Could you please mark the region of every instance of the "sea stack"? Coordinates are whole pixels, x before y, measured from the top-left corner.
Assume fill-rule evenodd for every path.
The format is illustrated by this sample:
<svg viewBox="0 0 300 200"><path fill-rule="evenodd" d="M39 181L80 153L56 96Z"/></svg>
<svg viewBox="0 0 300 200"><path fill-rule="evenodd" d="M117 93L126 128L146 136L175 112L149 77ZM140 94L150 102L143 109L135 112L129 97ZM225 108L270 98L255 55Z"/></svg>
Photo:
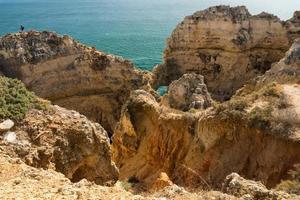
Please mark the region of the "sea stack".
<svg viewBox="0 0 300 200"><path fill-rule="evenodd" d="M234 7L224 6L216 6L205 10L196 12L192 15L185 18L175 29L167 41L167 46L164 52L164 63L158 66L154 71L156 78L156 82L155 86L162 85L169 85L172 81L178 79L182 74L194 72L203 75L208 88L214 98L220 100L227 100L241 87L253 78L263 74L271 68L272 63L279 61L292 44L295 38L300 37L300 24L299 13L295 12L294 18L284 22L274 15L263 12L258 15L251 15L245 6Z"/></svg>

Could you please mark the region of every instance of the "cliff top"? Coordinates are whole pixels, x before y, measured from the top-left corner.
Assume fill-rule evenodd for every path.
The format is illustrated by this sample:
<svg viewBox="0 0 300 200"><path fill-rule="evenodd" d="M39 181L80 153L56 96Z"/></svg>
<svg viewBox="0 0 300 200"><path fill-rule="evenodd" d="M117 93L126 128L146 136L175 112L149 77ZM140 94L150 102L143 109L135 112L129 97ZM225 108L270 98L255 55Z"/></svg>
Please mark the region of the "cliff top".
<svg viewBox="0 0 300 200"><path fill-rule="evenodd" d="M249 19L250 17L255 18L263 18L271 20L276 20L280 21L280 20L277 16L264 12L261 13L257 15L251 15L247 8L243 6L232 7L224 5L219 5L221 6L214 6L204 10L195 12L193 15L187 17L187 18L199 20L200 19L204 20L202 19L210 20L216 18L229 18L234 22L240 22Z"/></svg>
<svg viewBox="0 0 300 200"><path fill-rule="evenodd" d="M110 59L114 59L114 61L124 62L127 61L129 65L133 65L126 60L118 56L111 55L97 50L93 47L89 47L77 41L71 37L67 35L60 35L54 32L44 31L41 32L39 31L32 30L27 32L10 33L0 38L0 58L2 57L7 60L12 59L9 61L18 64L24 64L28 63L32 64L36 64L40 62L61 56L78 55L86 55L78 59L102 60L104 56Z"/></svg>

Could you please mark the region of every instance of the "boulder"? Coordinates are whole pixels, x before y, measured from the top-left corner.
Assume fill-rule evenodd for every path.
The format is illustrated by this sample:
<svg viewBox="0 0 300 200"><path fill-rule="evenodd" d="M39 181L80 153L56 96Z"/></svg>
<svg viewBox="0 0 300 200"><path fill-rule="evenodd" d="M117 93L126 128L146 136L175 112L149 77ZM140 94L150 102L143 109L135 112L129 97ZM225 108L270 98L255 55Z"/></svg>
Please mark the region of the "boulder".
<svg viewBox="0 0 300 200"><path fill-rule="evenodd" d="M1 123L0 124L0 132L5 131L7 131L11 129L12 127L13 129L14 123L12 120L8 119L6 120Z"/></svg>
<svg viewBox="0 0 300 200"><path fill-rule="evenodd" d="M172 181L170 179L166 173L162 172L162 174L161 172L151 186L150 190L152 191L156 191L163 190L165 188L173 185Z"/></svg>
<svg viewBox="0 0 300 200"><path fill-rule="evenodd" d="M10 143L14 143L16 141L17 137L15 133L16 132L11 132L9 131L5 133L3 137L3 140Z"/></svg>
<svg viewBox="0 0 300 200"><path fill-rule="evenodd" d="M233 195L242 199L252 200L261 199L259 200L280 199L296 199L300 198L299 196L294 195L290 195L284 192L279 191L275 191L267 189L262 183L250 180L247 180L235 173L231 173L233 174L228 175L225 180L223 184L223 192Z"/></svg>
<svg viewBox="0 0 300 200"><path fill-rule="evenodd" d="M194 73L190 74L186 74L184 75L179 79L171 83L168 90L168 94L167 96L170 107L173 108L181 110L186 111L190 109L205 109L210 106L211 106L212 102L211 96L210 95L207 90L207 88L204 82L204 78L203 76Z"/></svg>

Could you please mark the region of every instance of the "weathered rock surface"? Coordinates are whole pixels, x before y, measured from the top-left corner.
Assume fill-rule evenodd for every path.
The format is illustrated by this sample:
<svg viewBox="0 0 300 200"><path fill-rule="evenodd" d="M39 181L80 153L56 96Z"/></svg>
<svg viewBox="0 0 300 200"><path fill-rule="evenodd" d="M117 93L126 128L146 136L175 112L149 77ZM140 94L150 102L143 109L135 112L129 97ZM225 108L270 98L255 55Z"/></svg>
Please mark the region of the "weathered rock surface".
<svg viewBox="0 0 300 200"><path fill-rule="evenodd" d="M165 188L173 185L172 181L171 181L166 173L162 172L162 174L161 172L151 186L150 190L155 191L163 190Z"/></svg>
<svg viewBox="0 0 300 200"><path fill-rule="evenodd" d="M285 26L286 26L288 30L288 34L290 39L292 42L296 39L299 38L300 30L300 11L296 11L295 13L294 11L294 14L292 18L287 21L286 22Z"/></svg>
<svg viewBox="0 0 300 200"><path fill-rule="evenodd" d="M98 184L112 184L118 180L118 170L115 165L111 160L111 153L108 134L99 124L90 122L87 118L74 111L70 111L56 106L49 106L48 110L46 111L32 109L27 113L25 118L14 127L13 132L6 132L0 139L0 149L13 157L19 157L27 164L37 168L53 169L66 175L66 177L75 182L85 178ZM7 136L8 133L12 135Z"/></svg>
<svg viewBox="0 0 300 200"><path fill-rule="evenodd" d="M182 188L175 185L166 188L162 191L159 191L152 194L135 195L127 191L123 188L117 185L113 187L106 187L94 184L84 179L77 183L73 183L68 179L64 175L50 169L46 170L33 168L25 164L19 159L12 158L4 154L0 148L0 195L0 199L6 200L7 199L22 199L26 200L39 199L43 199L48 200L57 199L72 200L77 199L81 200L92 199L102 200L113 199L119 200L123 199L130 200L180 200L184 199L189 200L196 200L194 199L205 200L217 199L224 200L232 200L237 199L233 196L214 191L208 191L210 192L203 191L195 193L190 193Z"/></svg>
<svg viewBox="0 0 300 200"><path fill-rule="evenodd" d="M28 88L36 93L40 97L51 100L55 104L71 109L75 110L85 115L90 119L100 123L110 134L119 118L121 106L126 100L131 90L142 88L146 90L151 90L148 86L149 76L146 72L142 72L134 68L133 64L128 61L116 56L106 54L89 47L84 46L68 36L60 36L55 33L32 31L6 35L0 39L0 70L4 75L22 80Z"/></svg>
<svg viewBox="0 0 300 200"><path fill-rule="evenodd" d="M237 174L233 173L226 177L226 178L223 185L223 191L229 194L231 194L242 199L247 200L253 200L257 199L261 200L278 199L300 199L300 196L294 195L290 195L284 192L278 191L268 190L262 183L244 179Z"/></svg>
<svg viewBox="0 0 300 200"><path fill-rule="evenodd" d="M212 100L210 95L207 90L207 88L204 82L204 78L203 76L194 73L190 74L186 74L184 75L179 79L171 83L169 87L167 96L164 98L168 98L168 103L171 108L173 108L185 111L193 108L196 109L205 109L210 106L211 106Z"/></svg>
<svg viewBox="0 0 300 200"><path fill-rule="evenodd" d="M287 174L288 170L292 168L294 164L300 163L300 100L299 74L293 73L285 75L285 79L280 78L281 72L291 68L298 70L300 66L297 61L282 65L280 63L290 60L291 54L298 58L293 52L297 52L297 43L295 43L284 59L264 76L259 78L258 83L247 85L240 90L227 102L215 105L211 108L196 112L182 112L178 110L171 109L159 104L149 93L140 90L133 93L127 104L123 108L121 120L117 127L113 139L113 158L120 170L120 179L135 177L147 185L153 182L158 174L165 172L175 184L193 187L200 185L219 187L223 179L232 172L236 172L249 179L259 180L268 187L272 187L279 183ZM276 78L262 84L258 84L266 77L278 77L278 83ZM277 65L283 67L276 71ZM290 82L282 81L286 79Z"/></svg>
<svg viewBox="0 0 300 200"><path fill-rule="evenodd" d="M168 40L164 55L164 64L156 67L153 72L156 76L156 81L155 86L160 85L168 85L172 81L178 79L182 74L194 72L204 76L207 86L213 97L219 100L225 100L229 98L248 81L271 68L271 64L280 60L291 45L294 39L300 36L300 23L299 12L295 12L294 17L286 22L282 21L276 16L266 13L252 16L245 7L216 6L197 12L192 15L185 18L176 28Z"/></svg>
<svg viewBox="0 0 300 200"><path fill-rule="evenodd" d="M8 131L9 130L14 126L14 122L12 120L8 119L6 120L4 120L4 121L0 123L0 132L4 131Z"/></svg>
<svg viewBox="0 0 300 200"><path fill-rule="evenodd" d="M262 85L268 83L273 82L275 81L279 83L286 84L293 83L300 84L300 78L299 80L300 74L300 39L297 39L286 54L284 58L279 61L278 63L274 64L270 70L265 73L262 77L257 77L258 84Z"/></svg>
<svg viewBox="0 0 300 200"><path fill-rule="evenodd" d="M292 166L300 161L299 150L300 152L299 131L294 130L290 133L283 131L283 138L271 133L268 127L264 130L250 126L248 122L243 120L243 115L249 118L253 115L259 118L260 114L241 112L241 117L238 110L228 108L225 112L216 114L211 110L194 114L178 112L159 105L151 95L138 90L131 98L123 111L120 123L117 127L113 137L113 158L120 170L120 179L125 180L130 177L135 177L147 185L152 183L157 175L165 171L172 181L177 184L193 187L201 185L207 186L207 183L217 187L230 172L237 172L248 178L255 178L270 186L276 185ZM268 105L276 106L271 100ZM247 107L252 107L256 104L252 103ZM223 119L223 114L228 118ZM293 123L294 127L299 125Z"/></svg>

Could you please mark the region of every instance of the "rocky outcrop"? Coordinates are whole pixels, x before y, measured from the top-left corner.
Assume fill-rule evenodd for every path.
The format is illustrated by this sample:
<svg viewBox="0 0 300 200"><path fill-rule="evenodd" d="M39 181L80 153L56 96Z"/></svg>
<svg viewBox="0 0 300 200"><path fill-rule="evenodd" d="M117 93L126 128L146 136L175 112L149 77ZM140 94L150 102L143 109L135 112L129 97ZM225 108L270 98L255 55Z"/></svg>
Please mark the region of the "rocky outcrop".
<svg viewBox="0 0 300 200"><path fill-rule="evenodd" d="M141 91L137 91L131 98L123 111L120 123L117 127L113 137L113 158L120 170L120 176L121 180L134 177L147 185L152 183L157 175L165 171L174 183L191 187L212 185L219 188L222 180L231 172L237 172L248 178L255 178L270 186L276 185L292 166L300 161L299 153L300 149L299 134L297 129L289 133L284 124L280 127L278 121L274 122L282 133L270 133L271 128L261 112L240 110L242 103L232 103L232 108L227 108L216 114L214 109L193 113L175 111L159 105L152 96ZM271 99L265 106L271 105L278 106ZM252 103L246 107L253 108L256 104ZM298 127L293 123L294 128ZM262 126L254 127L258 124ZM284 136L279 138L280 134Z"/></svg>
<svg viewBox="0 0 300 200"><path fill-rule="evenodd" d="M205 109L210 106L211 106L212 102L212 100L210 94L208 93L206 85L204 83L204 77L200 75L194 73L192 74L186 74L184 75L179 79L171 83L169 87L167 96L164 98L167 98L167 102L170 107L173 108L181 110L186 111L190 109Z"/></svg>
<svg viewBox="0 0 300 200"><path fill-rule="evenodd" d="M283 59L281 59L279 63L274 64L270 70L266 72L263 76L257 78L256 82L257 81L259 85L261 85L276 81L276 82L284 84L295 83L300 84L300 78L299 80L300 74L300 39L297 39L292 46Z"/></svg>
<svg viewBox="0 0 300 200"><path fill-rule="evenodd" d="M290 57L297 57L297 44L296 42L283 60L275 65L274 69L270 70L266 75L258 78L257 83L246 85L235 94L229 101L219 104L215 103L211 108L191 112L184 112L166 107L157 102L149 93L142 91L136 91L124 106L121 119L116 129L113 139L113 158L120 170L120 179L134 177L147 185L152 183L161 172L165 172L174 183L192 187L200 185L205 186L211 185L215 187L221 187L220 183L229 173L236 172L247 178L258 180L269 187L275 186L286 176L289 169L293 168L294 164L300 163L300 126L299 82L300 78L298 73L285 74L284 80L280 74L287 69L298 70L300 66L297 61L286 64L287 60L298 60ZM270 76L271 79L260 85L263 80L267 80ZM285 81L288 77L289 83Z"/></svg>
<svg viewBox="0 0 300 200"><path fill-rule="evenodd" d="M74 199L97 199L101 200L108 199L120 199L124 198L129 199L145 199L141 196L137 195L133 195L121 188L115 187L111 188L97 185L93 183L89 182L85 179L77 183L73 183L62 174L52 170L37 169L27 165L18 159L12 158L6 155L0 150L0 169L2 173L0 173L0 199L22 199L26 200L37 199L65 199L69 200Z"/></svg>
<svg viewBox="0 0 300 200"><path fill-rule="evenodd" d="M0 139L0 150L11 156L21 158L27 164L36 168L53 169L62 173L73 182L77 182L84 178L99 184L112 184L118 180L118 170L115 165L111 160L111 153L108 135L104 129L98 124L90 122L87 118L74 111L70 111L59 107L49 105L46 111L33 109L28 111L25 118L18 122L16 126L10 128L8 132L1 134Z"/></svg>
<svg viewBox="0 0 300 200"><path fill-rule="evenodd" d="M32 31L6 35L0 39L0 72L7 76L20 79L24 82L28 89L33 91L40 97L51 100L55 104L78 111L86 116L90 119L98 122L111 134L114 127L119 118L121 106L126 100L131 90L142 88L146 90L151 90L148 85L149 79L149 74L135 69L132 63L119 57L109 55L91 48L84 46L68 36L60 36L55 33Z"/></svg>
<svg viewBox="0 0 300 200"><path fill-rule="evenodd" d="M296 39L299 38L300 30L300 11L296 11L295 13L294 11L294 14L292 18L287 21L286 22L286 26L288 30L288 35L290 39L292 42Z"/></svg>
<svg viewBox="0 0 300 200"><path fill-rule="evenodd" d="M113 158L120 170L120 180L126 180L127 178L134 177L138 180L147 182L151 185L156 179L161 172L167 173L170 178L174 180L171 173L186 155L193 138L193 134L189 133L195 129L196 118L187 113L187 114L169 112L167 107L161 107L151 95L144 91L138 90L133 93L123 109L120 122L117 126L112 139L113 143L112 149L113 153Z"/></svg>
<svg viewBox="0 0 300 200"><path fill-rule="evenodd" d="M300 36L300 25L299 12L295 12L294 17L286 22L282 21L276 16L266 13L252 16L245 7L216 6L197 12L192 15L185 18L176 28L168 40L164 55L164 63L156 67L153 72L156 76L155 86L162 85L169 85L171 81L178 79L182 74L194 72L203 75L209 91L211 92L213 98L220 100L227 100L240 88L248 81L255 77L264 73L271 68L272 63L279 61L284 55L291 45L294 39Z"/></svg>
<svg viewBox="0 0 300 200"><path fill-rule="evenodd" d="M275 199L299 199L300 197L295 195L290 195L284 192L280 191L278 191L268 190L262 183L244 179L237 174L233 173L226 177L226 178L223 185L223 191L229 194L231 194L241 199L245 199L253 200L258 199L262 200Z"/></svg>
<svg viewBox="0 0 300 200"><path fill-rule="evenodd" d="M161 191L156 192L151 194L135 195L126 190L122 186L122 182L118 182L114 187L107 187L94 184L84 179L77 183L73 183L62 174L52 170L37 169L29 166L22 162L20 159L12 158L4 154L0 148L0 171L1 169L0 178L0 199L22 199L26 200L39 199L58 199L71 200L78 199L82 200L89 199L97 199L101 200L112 199L141 200L159 200L163 199L170 200L193 200L197 199L202 200L216 199L225 200L232 200L237 199L233 196L214 191L204 191L193 193L188 192L182 188L175 185L170 186Z"/></svg>

